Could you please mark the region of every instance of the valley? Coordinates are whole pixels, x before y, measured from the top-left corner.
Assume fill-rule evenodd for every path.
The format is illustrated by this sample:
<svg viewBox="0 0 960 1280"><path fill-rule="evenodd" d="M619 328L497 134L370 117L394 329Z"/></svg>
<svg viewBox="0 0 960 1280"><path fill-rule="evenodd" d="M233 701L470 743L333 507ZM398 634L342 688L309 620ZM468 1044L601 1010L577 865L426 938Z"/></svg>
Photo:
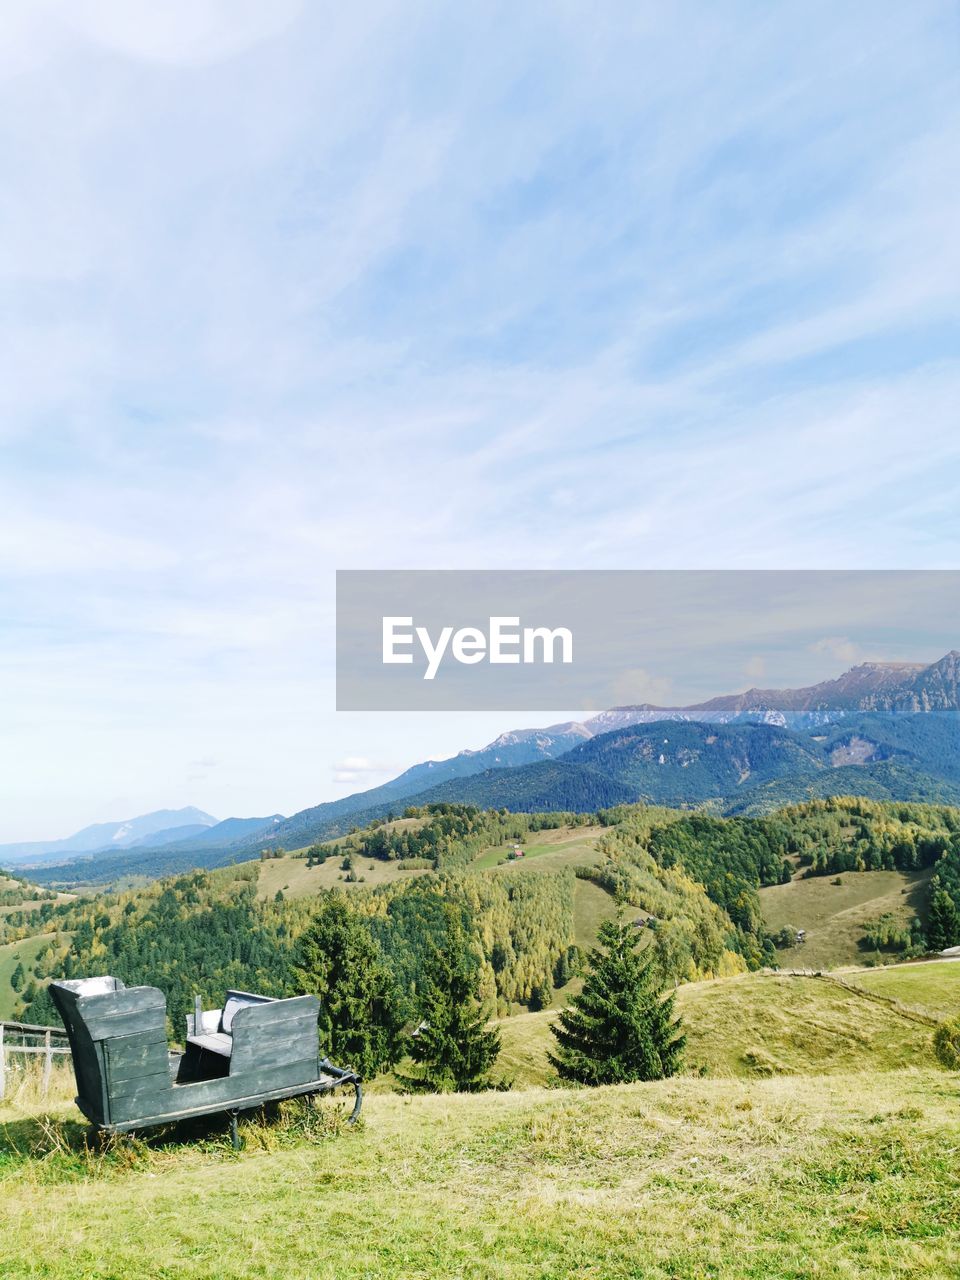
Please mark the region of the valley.
<svg viewBox="0 0 960 1280"><path fill-rule="evenodd" d="M51 1280L82 1273L122 1280L139 1275L145 1253L168 1259L156 1274L207 1280L215 1235L217 1277L252 1280L292 1268L316 1277L568 1277L802 1280L815 1257L817 1274L839 1280L896 1274L940 1280L960 1247L956 1169L949 1154L960 1139L958 1090L932 1053L935 1026L960 1011L960 962L906 959L929 915L933 885L952 885L960 810L848 798L785 807L763 817L728 817L634 804L595 814L514 814L443 803L291 851L106 892L48 896L18 881L18 902L0 918L0 1018L47 1019L43 982L52 972L112 972L165 990L173 1040L197 990L212 1004L226 988L293 991L292 960L320 902L339 893L405 988L415 992L440 901L457 905L470 929L480 986L502 1044L492 1075L498 1092L398 1096L408 1060L370 1080L362 1124L349 1132L329 1109L306 1114L289 1103L269 1122L255 1115L241 1121L244 1150L233 1154L218 1119L96 1154L84 1147L69 1071L58 1067L45 1097L31 1071L16 1073L0 1108L0 1272L27 1278L39 1254ZM602 923L620 915L657 961L675 994L687 1041L682 1073L670 1080L593 1089L561 1087L550 1059L556 1014L583 986L583 961ZM878 919L889 922L897 949L864 946ZM798 927L808 931L802 946L773 942ZM19 963L26 985L14 992L9 979Z"/></svg>
<svg viewBox="0 0 960 1280"><path fill-rule="evenodd" d="M95 824L66 839L0 847L0 864L28 867L37 883L60 888L130 886L200 868L210 869L253 858L266 849L299 849L396 816L406 808L447 803L530 813L561 809L584 814L633 803L707 809L722 815L759 815L816 798L856 795L873 800L960 804L960 652L953 650L935 663L862 663L837 678L801 689L752 689L688 706L660 707L647 704L611 708L584 721L506 732L481 749L466 749L451 758L420 762L379 787L310 806L289 816L217 820L198 809L162 810L117 824Z"/></svg>

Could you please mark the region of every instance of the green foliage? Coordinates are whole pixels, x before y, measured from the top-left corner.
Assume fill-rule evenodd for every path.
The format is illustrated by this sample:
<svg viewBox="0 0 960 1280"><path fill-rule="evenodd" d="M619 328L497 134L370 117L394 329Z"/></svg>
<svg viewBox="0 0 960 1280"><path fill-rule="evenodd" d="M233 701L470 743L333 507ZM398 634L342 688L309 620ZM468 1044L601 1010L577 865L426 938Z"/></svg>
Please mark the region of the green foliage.
<svg viewBox="0 0 960 1280"><path fill-rule="evenodd" d="M417 1069L415 1074L403 1077L405 1086L418 1091L443 1092L475 1092L492 1086L488 1077L500 1050L499 1032L487 1028L487 1018L480 1000L476 958L471 953L461 914L452 904L444 909L445 929L442 939L433 947L426 966L423 995L417 1004L421 1022L409 1042L409 1052Z"/></svg>
<svg viewBox="0 0 960 1280"><path fill-rule="evenodd" d="M944 888L938 887L932 892L927 927L927 942L930 950L938 951L957 944L960 940L960 914L951 895Z"/></svg>
<svg viewBox="0 0 960 1280"><path fill-rule="evenodd" d="M316 899L260 900L255 889L259 862L159 883L134 893L79 900L52 909L61 940L45 952L41 978L112 973L129 984L157 985L167 995L171 1034L178 1040L197 993L209 1007L220 1002L226 987L236 987L280 996L294 991L293 960L301 937L314 921ZM410 1020L422 984L425 959L443 928L443 902L457 902L478 954L480 984L484 999L503 1013L513 1004L544 997L557 962L573 941L573 874L566 869L529 876L520 871L496 876L459 872L350 892L349 907L378 947L397 989L397 1016Z"/></svg>
<svg viewBox="0 0 960 1280"><path fill-rule="evenodd" d="M603 922L598 933L598 947L592 950L582 992L563 1010L551 1029L559 1047L549 1058L562 1078L589 1085L611 1084L660 1079L677 1073L682 1062L685 1038L674 1015L674 996L663 996L651 951L639 949L635 929L619 920Z"/></svg>
<svg viewBox="0 0 960 1280"><path fill-rule="evenodd" d="M378 820L336 845L328 846L321 858L316 845L308 853L308 861L315 866L330 856L343 857L345 870L347 859L353 856L431 866L441 871L466 866L481 849L523 839L529 832L587 823L590 815L570 812L514 814L504 809L482 810L469 804L435 803L420 807L407 807L401 823L385 823Z"/></svg>
<svg viewBox="0 0 960 1280"><path fill-rule="evenodd" d="M40 888L24 879L0 868L0 907L6 908L20 906L27 902L50 901L56 898L56 893L45 889Z"/></svg>
<svg viewBox="0 0 960 1280"><path fill-rule="evenodd" d="M774 951L763 929L757 890L761 882L776 882L782 871L781 839L770 840L754 832L751 820L720 820L697 815L639 807L623 812L620 822L605 833L597 848L608 857L600 867L583 869L578 873L595 881L621 901L649 911L656 921L654 945L663 977L680 980L723 975L774 962ZM709 880L712 894L705 888L701 878Z"/></svg>
<svg viewBox="0 0 960 1280"><path fill-rule="evenodd" d="M934 1050L937 1058L941 1065L950 1070L960 1070L960 1017L956 1017L943 1021L938 1025L934 1034Z"/></svg>
<svg viewBox="0 0 960 1280"><path fill-rule="evenodd" d="M130 985L154 985L165 991L171 1032L176 1039L183 1038L186 1014L192 1011L195 994L202 995L208 1008L220 1002L228 986L276 995L288 994L290 939L285 916L288 904L260 903L256 897L257 863L208 875L200 872L152 886L136 894L81 900L55 909L58 927L73 932L67 951L55 950L45 976L87 976L109 972Z"/></svg>
<svg viewBox="0 0 960 1280"><path fill-rule="evenodd" d="M864 934L860 944L863 949L894 952L906 956L922 954L926 946L919 920L915 919L911 925L904 925L897 917L890 913L885 913L875 920L864 923Z"/></svg>
<svg viewBox="0 0 960 1280"><path fill-rule="evenodd" d="M835 876L847 871L898 870L909 872L933 865L949 846L953 835L960 832L960 811L943 806L915 803L881 803L861 797L838 796L827 800L813 801L784 809L771 818L785 833L788 853L797 855L810 874Z"/></svg>
<svg viewBox="0 0 960 1280"><path fill-rule="evenodd" d="M309 927L300 938L293 973L303 992L316 993L321 999L320 1030L322 1048L339 1065L348 1066L366 1079L394 1065L400 1058L403 1020L395 983L378 946L362 918L352 912L341 894L327 895Z"/></svg>

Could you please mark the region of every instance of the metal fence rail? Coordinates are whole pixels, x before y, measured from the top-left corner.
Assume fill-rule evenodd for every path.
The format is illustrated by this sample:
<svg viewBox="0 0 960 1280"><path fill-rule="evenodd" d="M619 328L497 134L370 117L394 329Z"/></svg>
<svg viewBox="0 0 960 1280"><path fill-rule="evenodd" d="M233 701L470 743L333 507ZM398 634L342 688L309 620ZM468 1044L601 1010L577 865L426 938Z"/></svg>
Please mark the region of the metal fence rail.
<svg viewBox="0 0 960 1280"><path fill-rule="evenodd" d="M41 1082L41 1094L48 1093L54 1056L69 1056L71 1051L67 1042L66 1032L62 1029L46 1026L7 1021L0 1021L0 1100L4 1098L9 1066L13 1066L13 1055L43 1055L43 1064Z"/></svg>

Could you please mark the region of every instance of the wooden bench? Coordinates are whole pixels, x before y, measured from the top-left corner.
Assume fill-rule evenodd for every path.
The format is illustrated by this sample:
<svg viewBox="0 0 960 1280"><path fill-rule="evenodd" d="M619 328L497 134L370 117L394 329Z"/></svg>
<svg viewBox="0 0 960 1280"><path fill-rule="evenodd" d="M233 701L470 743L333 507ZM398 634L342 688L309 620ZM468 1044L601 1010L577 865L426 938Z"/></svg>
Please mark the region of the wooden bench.
<svg viewBox="0 0 960 1280"><path fill-rule="evenodd" d="M231 990L226 993L224 1005L221 1009L203 1012L198 998L194 1015L187 1015L187 1045L228 1058L232 1056L233 1041L232 1030L234 1017L241 1009L260 1005L280 1003L273 998L241 991Z"/></svg>
<svg viewBox="0 0 960 1280"><path fill-rule="evenodd" d="M170 1053L166 1037L166 1001L162 992L150 986L128 988L115 977L102 977L52 982L49 989L70 1041L78 1090L77 1105L96 1128L104 1132L126 1132L207 1114L230 1113L235 1144L237 1113L278 1099L329 1092L341 1086L353 1087L355 1098L350 1124L356 1121L362 1104L362 1086L358 1076L319 1057L317 1026L319 1000L310 994L281 1000L237 991L228 991L222 1010L196 1014L189 1020L185 1053Z"/></svg>

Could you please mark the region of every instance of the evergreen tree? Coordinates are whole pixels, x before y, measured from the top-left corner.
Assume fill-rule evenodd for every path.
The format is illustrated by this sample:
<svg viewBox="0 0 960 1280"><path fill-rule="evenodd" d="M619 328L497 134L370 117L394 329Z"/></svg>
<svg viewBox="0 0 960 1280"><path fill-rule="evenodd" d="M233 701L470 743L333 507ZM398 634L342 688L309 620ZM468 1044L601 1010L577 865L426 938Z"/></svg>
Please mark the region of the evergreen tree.
<svg viewBox="0 0 960 1280"><path fill-rule="evenodd" d="M937 889L932 896L927 927L927 940L930 950L937 951L960 943L960 915L952 898L944 889Z"/></svg>
<svg viewBox="0 0 960 1280"><path fill-rule="evenodd" d="M338 1064L349 1066L365 1079L396 1064L402 1051L402 1017L399 1011L395 985L378 946L362 918L352 912L340 894L328 896L301 939L294 971L304 991L317 993L321 1000L320 1031L323 1048Z"/></svg>
<svg viewBox="0 0 960 1280"><path fill-rule="evenodd" d="M19 993L23 989L26 980L24 970L21 963L18 961L10 977L10 984L14 992Z"/></svg>
<svg viewBox="0 0 960 1280"><path fill-rule="evenodd" d="M573 999L550 1028L559 1045L549 1059L563 1078L591 1085L660 1079L676 1073L681 1064L685 1038L674 1015L674 995L664 996L655 972L653 948L639 949L637 933L632 927L619 920L603 922L598 932L599 946L589 953L589 968L581 994Z"/></svg>
<svg viewBox="0 0 960 1280"><path fill-rule="evenodd" d="M409 1052L419 1070L419 1075L403 1078L403 1084L420 1091L445 1092L472 1092L491 1087L488 1075L500 1052L500 1033L486 1028L487 1019L479 998L479 973L469 948L460 910L452 904L445 904L446 929L443 936L434 945L426 962L422 995L419 1010L422 1021L409 1041Z"/></svg>

